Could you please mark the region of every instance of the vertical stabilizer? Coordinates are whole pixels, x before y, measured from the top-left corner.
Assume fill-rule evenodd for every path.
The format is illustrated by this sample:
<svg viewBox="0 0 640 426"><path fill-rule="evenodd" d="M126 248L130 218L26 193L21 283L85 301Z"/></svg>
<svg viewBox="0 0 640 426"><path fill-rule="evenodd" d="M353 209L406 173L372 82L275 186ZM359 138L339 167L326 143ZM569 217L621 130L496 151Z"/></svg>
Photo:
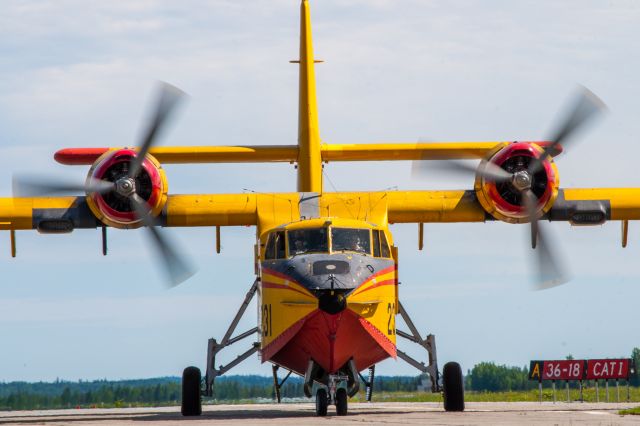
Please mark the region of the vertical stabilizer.
<svg viewBox="0 0 640 426"><path fill-rule="evenodd" d="M322 166L317 106L314 61L309 4L308 0L303 0L301 6L300 46L299 67L299 116L298 139L299 150L298 159L298 178L297 191L322 193Z"/></svg>

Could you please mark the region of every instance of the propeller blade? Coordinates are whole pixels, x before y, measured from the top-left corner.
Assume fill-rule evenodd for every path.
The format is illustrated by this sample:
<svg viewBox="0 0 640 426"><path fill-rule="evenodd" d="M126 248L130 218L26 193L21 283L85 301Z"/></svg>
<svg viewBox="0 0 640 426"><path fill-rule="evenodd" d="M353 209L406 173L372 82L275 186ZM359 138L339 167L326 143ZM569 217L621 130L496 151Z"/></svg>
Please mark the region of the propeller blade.
<svg viewBox="0 0 640 426"><path fill-rule="evenodd" d="M503 169L499 166L493 163L489 162L485 162L483 167L482 162L477 172L483 177L497 182L504 181L509 181L513 179L513 174Z"/></svg>
<svg viewBox="0 0 640 426"><path fill-rule="evenodd" d="M565 145L575 131L603 112L607 109L605 103L596 95L584 86L579 86L578 93L575 95L572 106L568 111L565 118L559 123L549 139L552 142L544 148L544 151L540 158L544 160L556 150L557 146L564 143ZM530 170L532 174L538 171L541 166L540 162L532 162Z"/></svg>
<svg viewBox="0 0 640 426"><path fill-rule="evenodd" d="M181 99L185 96L185 93L176 87L165 82L161 82L159 86L159 92L156 111L140 144L136 157L132 160L128 175L131 178L135 178L139 172L143 161L150 148L156 141L159 133L168 120L172 112Z"/></svg>
<svg viewBox="0 0 640 426"><path fill-rule="evenodd" d="M43 177L39 178L33 177L18 177L14 176L12 181L13 195L19 197L34 197L49 196L81 192L88 193L106 193L112 191L115 187L113 182L90 178L83 184L62 182L49 179Z"/></svg>
<svg viewBox="0 0 640 426"><path fill-rule="evenodd" d="M145 200L136 193L135 192L129 197L137 219L141 220L144 226L154 226L155 224L152 216L151 215L151 211L148 206Z"/></svg>
<svg viewBox="0 0 640 426"><path fill-rule="evenodd" d="M86 193L98 193L102 194L110 192L116 189L116 185L112 182L93 178L90 178L85 181L84 189Z"/></svg>
<svg viewBox="0 0 640 426"><path fill-rule="evenodd" d="M556 253L552 251L546 231L544 232L538 226L538 245L537 265L539 273L538 280L535 284L535 290L543 290L555 287L567 283L569 279L558 260Z"/></svg>
<svg viewBox="0 0 640 426"><path fill-rule="evenodd" d="M513 176L513 174L490 162L481 163L479 166L464 162L453 160L418 160L412 162L412 178L423 178L427 175L428 171L437 171L452 172L461 174L474 175L479 174L483 177L497 182L511 180Z"/></svg>
<svg viewBox="0 0 640 426"><path fill-rule="evenodd" d="M568 282L568 278L564 272L558 260L558 256L554 254L549 243L549 238L541 228L538 220L536 206L537 202L537 198L531 190L527 188L522 194L525 205L531 224L532 248L537 248L536 263L538 274L538 279L534 285L535 290L542 290L558 286Z"/></svg>
<svg viewBox="0 0 640 426"><path fill-rule="evenodd" d="M167 239L156 226L150 226L145 228L147 229L155 242L156 246L163 256L163 262L170 278L169 288L175 287L188 279L195 274L196 271L181 258L172 248Z"/></svg>
<svg viewBox="0 0 640 426"><path fill-rule="evenodd" d="M162 262L167 272L169 279L168 285L170 288L178 285L190 278L196 271L185 260L181 258L173 248L174 244L170 244L166 235L162 235L159 229L155 224L155 218L152 217L145 201L135 192L130 198L136 215L144 224L149 233L154 244L162 256Z"/></svg>
<svg viewBox="0 0 640 426"><path fill-rule="evenodd" d="M584 86L580 86L577 94L573 102L573 106L564 121L558 127L551 140L553 143L546 147L545 151L549 152L555 149L555 146L566 140L576 130L598 114L606 110L606 105L600 98Z"/></svg>

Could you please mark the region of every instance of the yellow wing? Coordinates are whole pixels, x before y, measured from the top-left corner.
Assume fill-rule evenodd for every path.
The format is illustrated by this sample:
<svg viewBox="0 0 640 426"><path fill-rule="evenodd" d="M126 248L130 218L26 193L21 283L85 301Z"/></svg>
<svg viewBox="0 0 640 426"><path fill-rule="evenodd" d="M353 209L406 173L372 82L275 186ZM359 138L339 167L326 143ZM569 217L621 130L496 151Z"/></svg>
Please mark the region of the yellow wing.
<svg viewBox="0 0 640 426"><path fill-rule="evenodd" d="M320 217L341 217L382 223L425 223L482 222L491 219L479 203L473 190L457 190L445 191L430 190L422 191L342 192L320 194L318 200ZM200 226L259 226L264 229L301 219L302 193L287 193L258 194L252 193L184 195L170 195L162 215L162 224L169 227ZM47 223L52 226L54 221L67 222L70 228L62 227L58 231L98 227L100 223L87 207L85 196L68 197L0 198L0 230L38 229L45 234L48 230L55 232L54 228L47 229ZM561 189L560 206L553 206L548 216L553 220L569 220L561 216L569 205L578 206L584 202L599 201L606 205L606 220L640 220L640 188L585 188L581 189Z"/></svg>

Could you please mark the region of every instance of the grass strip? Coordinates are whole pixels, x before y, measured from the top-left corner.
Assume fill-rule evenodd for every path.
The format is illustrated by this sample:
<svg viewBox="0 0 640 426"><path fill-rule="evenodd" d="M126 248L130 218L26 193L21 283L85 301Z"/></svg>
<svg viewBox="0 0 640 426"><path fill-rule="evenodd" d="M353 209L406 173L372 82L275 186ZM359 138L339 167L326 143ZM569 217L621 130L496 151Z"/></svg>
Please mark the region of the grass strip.
<svg viewBox="0 0 640 426"><path fill-rule="evenodd" d="M619 413L621 415L640 415L640 406L633 408L624 410L620 410Z"/></svg>

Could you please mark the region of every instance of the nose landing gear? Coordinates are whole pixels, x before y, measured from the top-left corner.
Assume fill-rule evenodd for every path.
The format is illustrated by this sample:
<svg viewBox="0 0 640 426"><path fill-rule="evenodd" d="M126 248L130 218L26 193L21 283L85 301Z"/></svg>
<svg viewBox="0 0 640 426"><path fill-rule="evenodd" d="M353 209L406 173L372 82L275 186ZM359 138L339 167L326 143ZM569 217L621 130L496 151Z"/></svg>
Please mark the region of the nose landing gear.
<svg viewBox="0 0 640 426"><path fill-rule="evenodd" d="M326 416L329 405L336 405L336 414L339 416L343 416L347 415L348 407L348 397L347 390L345 386L348 382L350 376L344 375L329 375L327 387L318 387L316 394L316 414L319 416Z"/></svg>

